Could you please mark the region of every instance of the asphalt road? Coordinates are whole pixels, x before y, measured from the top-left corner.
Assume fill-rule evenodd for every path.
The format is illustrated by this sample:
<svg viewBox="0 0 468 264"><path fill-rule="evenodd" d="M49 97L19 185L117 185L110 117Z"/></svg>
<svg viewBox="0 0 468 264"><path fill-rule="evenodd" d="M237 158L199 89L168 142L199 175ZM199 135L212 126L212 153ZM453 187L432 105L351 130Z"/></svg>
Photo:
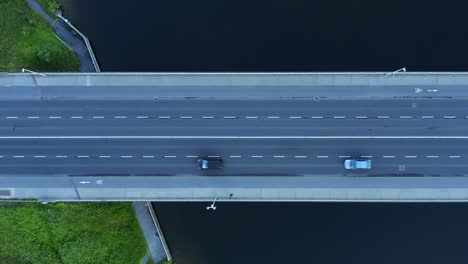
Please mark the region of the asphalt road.
<svg viewBox="0 0 468 264"><path fill-rule="evenodd" d="M0 101L0 174L113 175L260 175L321 176L325 175L388 176L468 176L468 151L464 146L468 141L468 100L462 99L357 99L347 100L325 99L277 99L273 100L255 99L207 99L115 100L88 100ZM196 159L204 156L219 156L225 159L225 170L200 172L196 167ZM344 158L371 158L375 167L368 171L355 172L345 171L342 166ZM152 137L182 136L184 139L153 138ZM312 139L296 138L303 136L317 137ZM229 136L244 136L235 140ZM376 140L364 137L382 137ZM388 136L396 136L401 138L384 138ZM332 136L342 138L326 138Z"/></svg>
<svg viewBox="0 0 468 264"><path fill-rule="evenodd" d="M241 100L181 100L139 101L83 101L79 100L35 101L5 101L0 103L0 136L345 136L468 136L468 100L438 99L362 100L255 100L251 99Z"/></svg>

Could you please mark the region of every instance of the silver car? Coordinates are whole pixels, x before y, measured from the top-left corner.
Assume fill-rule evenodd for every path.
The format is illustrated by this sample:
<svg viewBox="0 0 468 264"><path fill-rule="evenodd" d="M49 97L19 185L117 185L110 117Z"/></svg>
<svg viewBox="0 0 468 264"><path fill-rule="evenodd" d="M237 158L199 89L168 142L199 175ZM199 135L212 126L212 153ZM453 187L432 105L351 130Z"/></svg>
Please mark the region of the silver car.
<svg viewBox="0 0 468 264"><path fill-rule="evenodd" d="M367 159L348 159L344 161L344 165L345 169L349 170L366 169L371 169L372 165L372 164L371 160Z"/></svg>

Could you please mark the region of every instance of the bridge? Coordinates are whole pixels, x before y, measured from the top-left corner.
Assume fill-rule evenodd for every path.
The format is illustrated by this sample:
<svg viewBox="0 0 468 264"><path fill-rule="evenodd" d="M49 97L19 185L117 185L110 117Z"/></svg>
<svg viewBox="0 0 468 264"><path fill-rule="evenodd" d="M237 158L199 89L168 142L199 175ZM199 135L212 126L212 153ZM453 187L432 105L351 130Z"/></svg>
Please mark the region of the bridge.
<svg viewBox="0 0 468 264"><path fill-rule="evenodd" d="M468 150L465 146L468 141L468 73L376 73L60 73L0 74L0 198L33 198L50 201L65 200L257 201L468 201ZM373 169L364 171L351 171L343 169L343 161L348 158L364 158L373 160ZM207 156L224 158L225 168L220 170L199 171L196 160Z"/></svg>

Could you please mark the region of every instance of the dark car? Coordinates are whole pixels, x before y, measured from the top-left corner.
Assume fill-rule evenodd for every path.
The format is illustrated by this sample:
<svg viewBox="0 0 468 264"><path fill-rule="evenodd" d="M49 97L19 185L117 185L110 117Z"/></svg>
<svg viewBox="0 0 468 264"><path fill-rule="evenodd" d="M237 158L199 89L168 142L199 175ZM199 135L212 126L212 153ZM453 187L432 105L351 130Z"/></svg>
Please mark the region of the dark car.
<svg viewBox="0 0 468 264"><path fill-rule="evenodd" d="M224 167L223 163L224 165L223 159L219 158L214 158L206 157L204 158L198 159L198 165L199 169L203 170L214 169L221 169Z"/></svg>

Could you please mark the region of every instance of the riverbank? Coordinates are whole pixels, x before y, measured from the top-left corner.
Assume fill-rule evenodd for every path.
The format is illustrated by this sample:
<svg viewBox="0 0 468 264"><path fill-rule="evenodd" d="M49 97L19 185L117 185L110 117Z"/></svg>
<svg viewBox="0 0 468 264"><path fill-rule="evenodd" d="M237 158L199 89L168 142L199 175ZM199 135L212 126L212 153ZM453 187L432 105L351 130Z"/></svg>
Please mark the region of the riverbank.
<svg viewBox="0 0 468 264"><path fill-rule="evenodd" d="M47 204L16 202L3 202L0 210L0 263L97 263L120 263L124 264L139 263L146 253L146 244L130 203L61 203Z"/></svg>
<svg viewBox="0 0 468 264"><path fill-rule="evenodd" d="M30 70L42 72L75 72L80 70L80 63L75 53L69 48L63 44L53 32L50 25L31 9L24 0L10 0L0 2L0 24L2 25L0 33L1 36L0 41L0 71L13 72L19 72L22 68L26 68Z"/></svg>

